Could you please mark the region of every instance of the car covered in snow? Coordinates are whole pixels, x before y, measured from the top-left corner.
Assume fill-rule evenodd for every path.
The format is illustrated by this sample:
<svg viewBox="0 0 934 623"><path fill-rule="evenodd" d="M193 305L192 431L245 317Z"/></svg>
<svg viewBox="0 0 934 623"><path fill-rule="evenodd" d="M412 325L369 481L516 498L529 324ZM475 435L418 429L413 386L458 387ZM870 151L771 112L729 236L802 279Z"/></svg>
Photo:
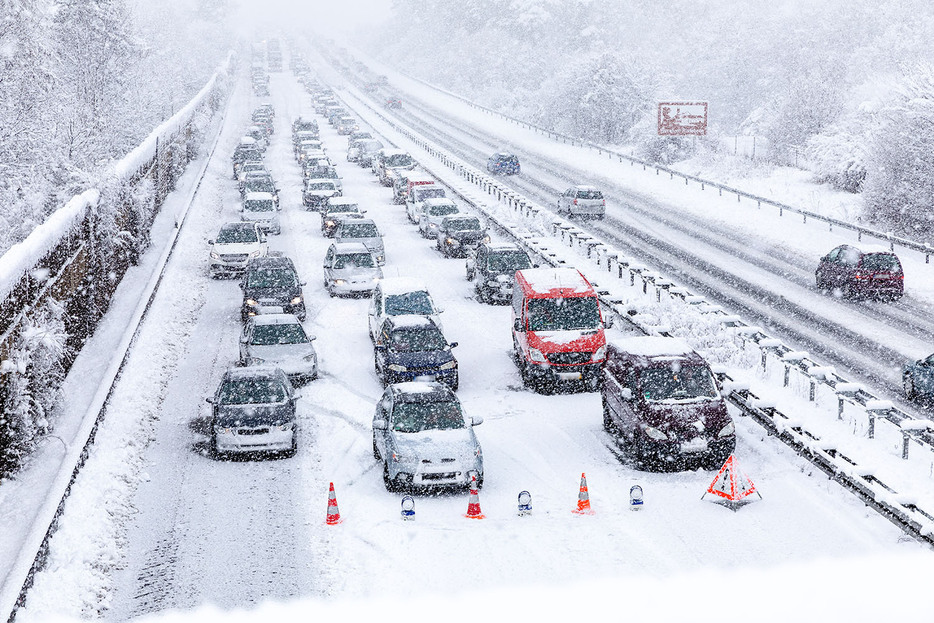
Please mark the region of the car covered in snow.
<svg viewBox="0 0 934 623"><path fill-rule="evenodd" d="M275 234L281 233L278 211L278 207L272 195L267 192L251 192L246 194L241 207L241 220L245 222L252 222L257 224L263 232Z"/></svg>
<svg viewBox="0 0 934 623"><path fill-rule="evenodd" d="M241 281L243 300L241 308L241 317L244 322L250 317L262 314L294 314L300 321L305 319L306 311L302 287L304 283L299 278L291 259L281 256L275 257L269 256L249 260Z"/></svg>
<svg viewBox="0 0 934 623"><path fill-rule="evenodd" d="M442 217L435 235L437 249L446 257L467 257L475 252L478 246L483 242L488 242L490 238L486 229L477 216L462 213Z"/></svg>
<svg viewBox="0 0 934 623"><path fill-rule="evenodd" d="M303 203L306 208L313 210L320 210L332 197L341 196L342 192L334 181L329 180L317 180L306 182L303 192Z"/></svg>
<svg viewBox="0 0 934 623"><path fill-rule="evenodd" d="M263 452L279 452L291 457L297 451L297 429L296 406L298 396L284 371L279 368L270 366L253 367L228 369L224 374L215 393L206 399L212 406L210 421L210 449L215 456Z"/></svg>
<svg viewBox="0 0 934 623"><path fill-rule="evenodd" d="M402 150L384 148L378 152L373 160L373 168L381 184L385 186L391 186L396 173L400 171L411 170L415 168L416 162L411 155Z"/></svg>
<svg viewBox="0 0 934 623"><path fill-rule="evenodd" d="M460 210L456 203L452 200L447 198L429 198L421 202L420 207L415 213L414 220L417 224L420 232L423 237L430 239L435 239L442 220L446 217L452 215L459 214Z"/></svg>
<svg viewBox="0 0 934 623"><path fill-rule="evenodd" d="M440 315L443 310L436 306L426 286L419 280L407 277L389 277L382 280L374 290L368 313L368 323L371 340L375 341L376 335L387 317L405 314L416 314L430 316L438 327L441 328Z"/></svg>
<svg viewBox="0 0 934 623"><path fill-rule="evenodd" d="M245 269L249 259L266 256L268 251L268 244L265 235L255 222L236 222L226 224L221 227L216 237L208 242L211 247L209 268L211 277L216 278L222 275L236 275L242 273Z"/></svg>
<svg viewBox="0 0 934 623"><path fill-rule="evenodd" d="M344 219L340 221L334 234L335 242L358 242L364 244L373 255L380 267L386 263L386 257L383 238L375 222L371 219L363 218L359 219Z"/></svg>
<svg viewBox="0 0 934 623"><path fill-rule="evenodd" d="M406 193L404 200L408 217L410 221L417 224L425 201L431 199L442 199L446 198L446 192L444 187L436 183L415 185Z"/></svg>
<svg viewBox="0 0 934 623"><path fill-rule="evenodd" d="M321 211L321 231L327 237L333 237L341 221L348 218L350 219L363 218L366 211L361 208L356 200L340 196L338 197L331 197Z"/></svg>
<svg viewBox="0 0 934 623"><path fill-rule="evenodd" d="M482 487L484 474L483 453L473 429L484 421L479 416L467 417L456 395L446 385L435 382L406 382L388 386L377 404L373 421L373 453L376 460L381 461L384 485L390 492L403 489L445 486L467 487L475 477L478 488Z"/></svg>
<svg viewBox="0 0 934 623"><path fill-rule="evenodd" d="M520 166L518 158L515 154L504 152L499 152L490 156L487 161L486 167L489 173L498 174L512 175L520 173Z"/></svg>
<svg viewBox="0 0 934 623"><path fill-rule="evenodd" d="M557 212L568 216L595 219L604 219L606 208L605 200L602 191L592 186L578 185L569 188L558 197L557 204Z"/></svg>
<svg viewBox="0 0 934 623"><path fill-rule="evenodd" d="M449 343L436 323L429 316L403 314L387 317L377 334L374 344L374 366L378 377L384 385L406 381L419 380L439 381L446 384L456 391L459 383L458 363L451 350L458 345L455 341Z"/></svg>
<svg viewBox="0 0 934 623"><path fill-rule="evenodd" d="M240 338L239 361L240 366L271 365L282 369L295 386L315 379L318 374L318 358L313 343L316 338L307 334L299 320L293 314L269 314L250 317L244 325Z"/></svg>
<svg viewBox="0 0 934 623"><path fill-rule="evenodd" d="M482 302L509 302L512 298L515 271L534 267L528 254L514 243L486 242L479 245L474 255L466 259L466 279L473 281L478 299Z"/></svg>
<svg viewBox="0 0 934 623"><path fill-rule="evenodd" d="M602 372L601 390L604 429L614 436L637 467L656 470L671 470L701 467L708 469L719 468L732 453L736 445L735 427L714 376L705 360L682 340L668 337L642 336L609 340Z"/></svg>
<svg viewBox="0 0 934 623"><path fill-rule="evenodd" d="M324 276L324 286L330 296L371 294L383 277L382 271L372 254L362 243L354 242L332 244L326 253L323 264Z"/></svg>
<svg viewBox="0 0 934 623"><path fill-rule="evenodd" d="M903 385L906 398L910 400L918 399L927 400L934 398L934 353L922 359L916 360L904 365L902 372Z"/></svg>

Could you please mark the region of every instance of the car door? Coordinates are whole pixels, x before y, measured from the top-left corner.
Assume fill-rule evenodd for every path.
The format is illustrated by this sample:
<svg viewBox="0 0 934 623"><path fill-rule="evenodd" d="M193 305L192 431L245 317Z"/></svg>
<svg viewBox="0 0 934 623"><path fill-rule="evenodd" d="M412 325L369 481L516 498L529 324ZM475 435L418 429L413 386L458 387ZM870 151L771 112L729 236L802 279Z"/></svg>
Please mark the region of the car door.
<svg viewBox="0 0 934 623"><path fill-rule="evenodd" d="M388 329L389 322L384 322L383 326L377 335L374 345L374 366L376 370L378 378L385 383L387 378L386 370L388 353L387 353L390 343L390 337Z"/></svg>
<svg viewBox="0 0 934 623"><path fill-rule="evenodd" d="M384 300L380 288L377 286L372 296L368 314L369 332L371 340L375 342L376 334L383 315L383 306Z"/></svg>
<svg viewBox="0 0 934 623"><path fill-rule="evenodd" d="M325 257L323 266L324 270L325 285L327 286L332 278L333 263L335 255L335 251L333 246L328 249Z"/></svg>
<svg viewBox="0 0 934 623"><path fill-rule="evenodd" d="M391 455L388 439L389 439L391 430L392 397L391 393L387 390L377 405L374 420L382 420L386 422L387 426L385 430L374 429L374 444L381 457L385 458Z"/></svg>

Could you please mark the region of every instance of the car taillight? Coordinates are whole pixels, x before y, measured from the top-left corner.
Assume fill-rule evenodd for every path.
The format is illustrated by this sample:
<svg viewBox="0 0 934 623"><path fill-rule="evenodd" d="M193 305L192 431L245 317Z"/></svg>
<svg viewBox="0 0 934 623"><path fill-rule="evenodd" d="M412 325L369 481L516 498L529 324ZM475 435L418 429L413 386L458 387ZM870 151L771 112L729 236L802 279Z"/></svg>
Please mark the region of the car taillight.
<svg viewBox="0 0 934 623"><path fill-rule="evenodd" d="M602 205L605 206L605 199L602 200Z"/></svg>
<svg viewBox="0 0 934 623"><path fill-rule="evenodd" d="M863 276L861 272L858 271L854 273L854 279L855 279L859 280L863 278Z"/></svg>
<svg viewBox="0 0 934 623"><path fill-rule="evenodd" d="M578 200L575 198L573 202L574 205L578 205Z"/></svg>

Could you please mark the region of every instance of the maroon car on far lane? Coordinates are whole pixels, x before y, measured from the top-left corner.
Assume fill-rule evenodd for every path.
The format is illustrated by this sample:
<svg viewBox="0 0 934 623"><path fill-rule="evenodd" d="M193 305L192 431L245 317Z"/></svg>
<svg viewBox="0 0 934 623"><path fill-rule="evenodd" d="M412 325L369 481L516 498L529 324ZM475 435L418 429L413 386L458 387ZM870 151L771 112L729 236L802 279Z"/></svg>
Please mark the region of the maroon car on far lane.
<svg viewBox="0 0 934 623"><path fill-rule="evenodd" d="M903 295L904 281L904 273L898 257L886 248L855 247L851 245L842 245L835 248L821 259L816 271L816 284L818 289L823 290L838 291L848 298L864 298L869 297L895 300Z"/></svg>

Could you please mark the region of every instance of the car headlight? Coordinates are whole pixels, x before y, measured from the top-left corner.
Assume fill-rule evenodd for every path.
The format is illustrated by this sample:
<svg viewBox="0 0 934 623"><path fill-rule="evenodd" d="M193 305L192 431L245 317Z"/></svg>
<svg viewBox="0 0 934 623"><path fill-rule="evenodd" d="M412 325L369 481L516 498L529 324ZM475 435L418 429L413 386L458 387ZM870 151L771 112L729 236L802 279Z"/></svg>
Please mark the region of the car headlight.
<svg viewBox="0 0 934 623"><path fill-rule="evenodd" d="M499 287L500 283L498 279L491 279L486 282L486 286L493 287Z"/></svg>
<svg viewBox="0 0 934 623"><path fill-rule="evenodd" d="M667 435L663 432L656 428L648 426L644 426L643 430L647 436L654 440L663 441L668 439Z"/></svg>
<svg viewBox="0 0 934 623"><path fill-rule="evenodd" d="M605 358L606 350L606 346L604 345L597 349L594 353L592 357L592 362L597 362L601 361Z"/></svg>
<svg viewBox="0 0 934 623"><path fill-rule="evenodd" d="M456 243L458 242L454 239L449 237L446 239L446 243L450 245L458 244Z"/></svg>
<svg viewBox="0 0 934 623"><path fill-rule="evenodd" d="M457 367L457 363L455 359L445 363L440 366L440 369L445 370L453 369Z"/></svg>
<svg viewBox="0 0 934 623"><path fill-rule="evenodd" d="M257 306L258 304L256 300L252 299L247 299L245 302L247 306Z"/></svg>
<svg viewBox="0 0 934 623"><path fill-rule="evenodd" d="M301 296L296 296L291 300L291 304L293 305L297 305L303 302L301 301L303 300Z"/></svg>
<svg viewBox="0 0 934 623"><path fill-rule="evenodd" d="M431 229L437 229L437 224L433 223L429 223L428 227Z"/></svg>
<svg viewBox="0 0 934 623"><path fill-rule="evenodd" d="M381 277L377 276L372 278L372 282L377 283L381 281Z"/></svg>
<svg viewBox="0 0 934 623"><path fill-rule="evenodd" d="M294 424L290 422L279 425L275 427L281 431L287 431L292 430Z"/></svg>
<svg viewBox="0 0 934 623"><path fill-rule="evenodd" d="M735 424L731 421L718 432L718 438L722 438L731 436L735 434Z"/></svg>
<svg viewBox="0 0 934 623"><path fill-rule="evenodd" d="M482 456L482 450L480 445L478 444L475 449L475 455L478 459Z"/></svg>
<svg viewBox="0 0 934 623"><path fill-rule="evenodd" d="M546 357L539 350L534 348L529 348L529 356L531 360L536 363L546 363L547 361Z"/></svg>
<svg viewBox="0 0 934 623"><path fill-rule="evenodd" d="M210 254L210 258L215 260L220 259L220 254L219 254L213 250Z"/></svg>
<svg viewBox="0 0 934 623"><path fill-rule="evenodd" d="M341 286L345 284L345 280L343 279L334 279L333 282L333 284L337 286Z"/></svg>
<svg viewBox="0 0 934 623"><path fill-rule="evenodd" d="M249 255L250 258L255 258L260 257L261 253L260 249L255 251L251 252Z"/></svg>
<svg viewBox="0 0 934 623"><path fill-rule="evenodd" d="M326 227L333 227L335 226L335 222L333 220L329 220L325 222Z"/></svg>
<svg viewBox="0 0 934 623"><path fill-rule="evenodd" d="M483 241L484 243L488 243L492 240L491 239L489 235L485 235L487 236L484 236Z"/></svg>
<svg viewBox="0 0 934 623"><path fill-rule="evenodd" d="M407 457L398 453L394 452L392 454L392 460L395 462L403 462L407 460Z"/></svg>
<svg viewBox="0 0 934 623"><path fill-rule="evenodd" d="M257 357L249 357L247 360L247 365L261 365L265 363L265 360L261 358Z"/></svg>
<svg viewBox="0 0 934 623"><path fill-rule="evenodd" d="M316 362L317 356L316 358L316 354L312 353L313 354L306 355L303 359L304 361L312 363Z"/></svg>
<svg viewBox="0 0 934 623"><path fill-rule="evenodd" d="M397 364L391 364L387 367L392 371L397 372L405 372L408 370L405 366Z"/></svg>

